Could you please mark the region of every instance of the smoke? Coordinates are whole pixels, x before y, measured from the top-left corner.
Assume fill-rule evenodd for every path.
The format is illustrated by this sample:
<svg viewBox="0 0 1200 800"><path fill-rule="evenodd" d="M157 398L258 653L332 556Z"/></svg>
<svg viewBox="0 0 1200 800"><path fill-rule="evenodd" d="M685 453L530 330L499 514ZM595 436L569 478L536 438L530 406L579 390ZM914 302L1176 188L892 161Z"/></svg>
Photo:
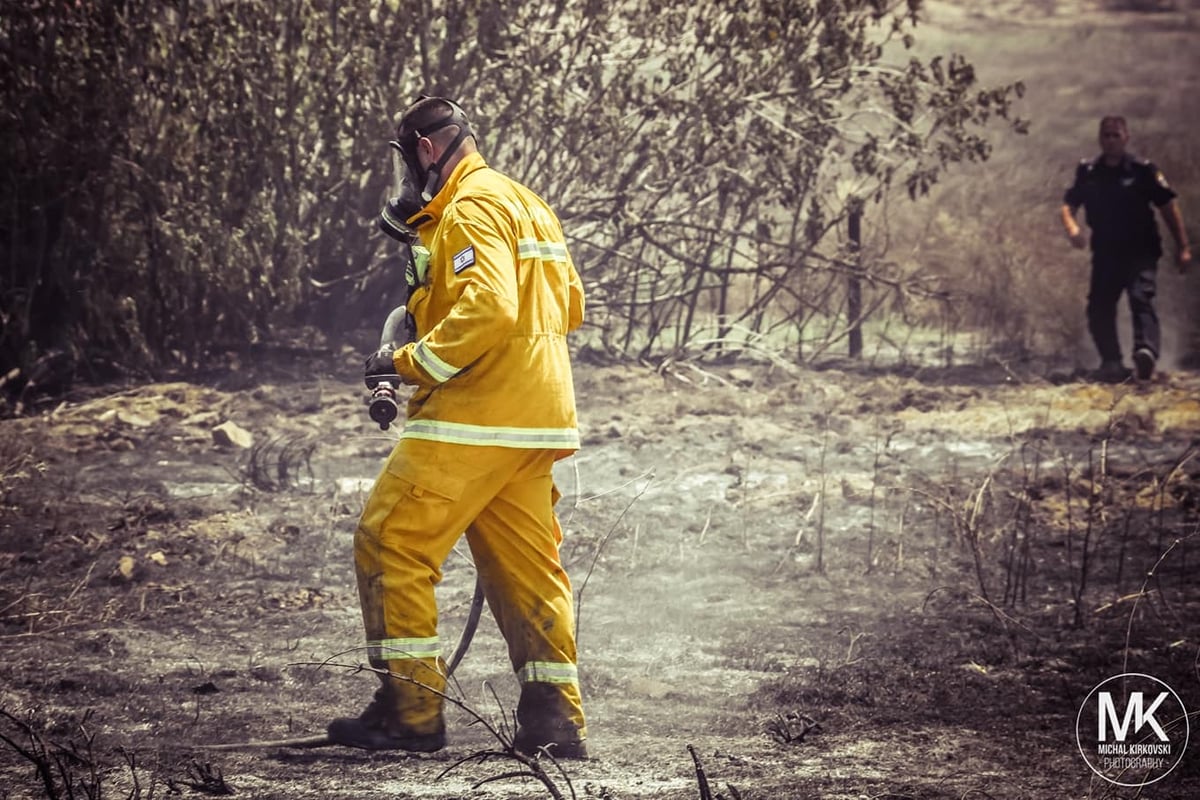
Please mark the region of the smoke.
<svg viewBox="0 0 1200 800"><path fill-rule="evenodd" d="M1159 367L1166 370L1176 370L1200 365L1200 317L1195 311L1200 300L1200 285L1197 281L1197 268L1193 265L1187 274L1180 275L1174 264L1172 255L1167 255L1160 264L1158 286L1158 308L1162 337L1162 349L1159 359Z"/></svg>

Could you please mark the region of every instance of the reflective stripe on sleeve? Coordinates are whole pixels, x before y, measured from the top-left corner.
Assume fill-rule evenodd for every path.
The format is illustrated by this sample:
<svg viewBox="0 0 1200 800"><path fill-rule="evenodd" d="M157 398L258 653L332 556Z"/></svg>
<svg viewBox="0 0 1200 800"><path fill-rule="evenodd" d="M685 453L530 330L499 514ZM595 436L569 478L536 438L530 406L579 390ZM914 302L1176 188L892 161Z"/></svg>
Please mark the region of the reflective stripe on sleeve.
<svg viewBox="0 0 1200 800"><path fill-rule="evenodd" d="M435 636L426 638L395 638L367 642L368 656L373 659L388 660L423 659L434 659L439 657L441 653L439 638Z"/></svg>
<svg viewBox="0 0 1200 800"><path fill-rule="evenodd" d="M532 239L519 239L518 244L518 256L521 260L534 258L557 263L567 262L567 252L565 244L558 242L551 242Z"/></svg>
<svg viewBox="0 0 1200 800"><path fill-rule="evenodd" d="M568 663L554 662L528 662L516 673L521 684L534 682L578 685L578 671L576 665Z"/></svg>
<svg viewBox="0 0 1200 800"><path fill-rule="evenodd" d="M417 419L406 422L401 438L408 438L469 445L506 447L524 449L579 449L580 444L578 430L574 428L535 428L490 426L426 419Z"/></svg>
<svg viewBox="0 0 1200 800"><path fill-rule="evenodd" d="M462 370L452 366L435 355L423 340L414 347L413 357L430 375L437 383L442 383L452 378Z"/></svg>

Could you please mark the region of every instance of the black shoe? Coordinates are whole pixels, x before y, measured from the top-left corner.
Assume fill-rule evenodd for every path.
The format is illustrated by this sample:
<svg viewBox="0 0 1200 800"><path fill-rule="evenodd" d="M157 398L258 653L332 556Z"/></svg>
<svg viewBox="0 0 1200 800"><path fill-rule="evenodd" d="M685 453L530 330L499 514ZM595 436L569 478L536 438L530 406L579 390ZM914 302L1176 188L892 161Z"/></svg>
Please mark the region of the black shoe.
<svg viewBox="0 0 1200 800"><path fill-rule="evenodd" d="M333 744L369 750L402 750L412 752L434 752L445 747L446 739L444 732L425 734L396 735L383 727L358 718L335 718L327 727L327 735Z"/></svg>
<svg viewBox="0 0 1200 800"><path fill-rule="evenodd" d="M1156 358L1152 351L1148 348L1143 347L1135 351L1133 359L1138 380L1143 381L1149 380L1153 375L1156 364Z"/></svg>
<svg viewBox="0 0 1200 800"><path fill-rule="evenodd" d="M529 756L538 756L544 753L549 753L555 760L585 760L589 758L585 741L580 739L550 740L546 737L539 737L529 733L527 729L519 728L514 739L513 746L516 751Z"/></svg>
<svg viewBox="0 0 1200 800"><path fill-rule="evenodd" d="M388 709L392 707L388 687L382 686L375 691L372 700L358 718L345 717L334 719L327 727L327 736L333 744L369 750L403 750L413 752L433 752L445 747L446 738L443 725L439 724L439 730L432 733L419 734L411 731L396 733L397 729L403 730L403 725L391 724L391 715Z"/></svg>
<svg viewBox="0 0 1200 800"><path fill-rule="evenodd" d="M1104 361L1097 370L1094 375L1095 380L1105 383L1121 383L1131 378L1132 372L1119 361Z"/></svg>

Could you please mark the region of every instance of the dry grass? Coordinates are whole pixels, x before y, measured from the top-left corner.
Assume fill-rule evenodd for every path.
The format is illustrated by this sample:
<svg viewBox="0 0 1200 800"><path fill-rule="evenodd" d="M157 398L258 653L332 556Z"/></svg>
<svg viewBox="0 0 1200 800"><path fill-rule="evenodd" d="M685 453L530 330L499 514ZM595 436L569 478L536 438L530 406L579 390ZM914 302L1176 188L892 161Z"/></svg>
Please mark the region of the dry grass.
<svg viewBox="0 0 1200 800"><path fill-rule="evenodd" d="M1060 200L1078 160L1096 153L1096 125L1101 116L1118 112L1129 118L1133 151L1154 161L1171 180L1195 242L1200 231L1200 169L1193 129L1200 78L1194 55L1200 3L1121 0L1107 3L1001 4L982 11L970 3L931 3L930 14L935 25L925 27L917 45L924 52L966 52L984 83L1022 81L1028 90L1017 111L1031 122L1029 136L993 136L994 152L988 164L957 169L924 201L887 208L888 231L875 230L876 247L887 236L886 252L915 272L939 276L956 298L950 320L961 331L976 331L994 350L1057 354L1072 362L1090 364L1095 359L1082 317L1089 258L1066 245L1057 217ZM1186 361L1198 338L1191 312L1197 301L1197 284L1167 268L1169 255L1160 271L1160 312L1164 322L1164 363L1169 366ZM1103 5L1125 11L1166 11L1102 17Z"/></svg>

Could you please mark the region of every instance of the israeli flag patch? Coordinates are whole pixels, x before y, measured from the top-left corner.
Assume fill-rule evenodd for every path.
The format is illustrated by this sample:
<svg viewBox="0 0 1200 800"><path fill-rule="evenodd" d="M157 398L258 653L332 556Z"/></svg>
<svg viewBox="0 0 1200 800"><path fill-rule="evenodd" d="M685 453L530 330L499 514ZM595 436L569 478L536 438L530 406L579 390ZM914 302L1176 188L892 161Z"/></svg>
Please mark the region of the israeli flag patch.
<svg viewBox="0 0 1200 800"><path fill-rule="evenodd" d="M452 256L452 263L453 271L456 275L475 263L475 252L473 246L469 246Z"/></svg>

